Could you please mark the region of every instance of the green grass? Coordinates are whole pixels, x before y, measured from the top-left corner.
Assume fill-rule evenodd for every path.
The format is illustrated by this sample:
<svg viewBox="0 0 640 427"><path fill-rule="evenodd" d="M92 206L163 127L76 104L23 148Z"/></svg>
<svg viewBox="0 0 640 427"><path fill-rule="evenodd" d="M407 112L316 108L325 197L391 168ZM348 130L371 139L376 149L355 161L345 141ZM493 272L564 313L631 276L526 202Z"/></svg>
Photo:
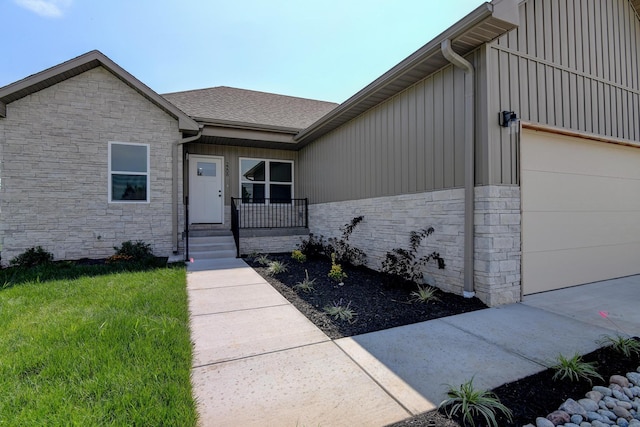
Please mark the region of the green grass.
<svg viewBox="0 0 640 427"><path fill-rule="evenodd" d="M143 425L194 426L197 418L190 383L191 347L189 334L185 270L181 268L159 268L146 271L109 273L105 266L96 266L94 276L90 267L68 267L70 278L47 281L22 278L24 274L3 270L2 274L14 274L13 285L0 291L0 426L44 425L51 426Z"/></svg>

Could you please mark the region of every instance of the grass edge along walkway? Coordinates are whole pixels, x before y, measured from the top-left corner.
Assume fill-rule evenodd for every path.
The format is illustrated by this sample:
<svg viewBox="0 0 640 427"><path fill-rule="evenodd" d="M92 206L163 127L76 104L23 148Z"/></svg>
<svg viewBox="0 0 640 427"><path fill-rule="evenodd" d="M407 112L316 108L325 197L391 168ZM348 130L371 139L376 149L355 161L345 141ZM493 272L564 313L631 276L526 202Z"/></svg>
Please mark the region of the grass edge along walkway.
<svg viewBox="0 0 640 427"><path fill-rule="evenodd" d="M50 425L138 425L195 426L197 418L195 403L192 396L190 378L192 348L190 340L185 268L160 268L141 272L124 272L42 282L35 280L0 290L0 425Z"/></svg>

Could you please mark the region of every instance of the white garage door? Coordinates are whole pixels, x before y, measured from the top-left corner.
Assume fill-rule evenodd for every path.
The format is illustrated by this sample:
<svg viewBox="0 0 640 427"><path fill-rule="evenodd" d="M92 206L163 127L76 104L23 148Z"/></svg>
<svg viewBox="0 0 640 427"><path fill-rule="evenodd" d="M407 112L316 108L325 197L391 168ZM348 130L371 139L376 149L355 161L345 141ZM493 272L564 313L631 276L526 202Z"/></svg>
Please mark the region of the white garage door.
<svg viewBox="0 0 640 427"><path fill-rule="evenodd" d="M528 294L640 273L640 148L636 148L524 129L521 136L522 255L522 279L523 293Z"/></svg>

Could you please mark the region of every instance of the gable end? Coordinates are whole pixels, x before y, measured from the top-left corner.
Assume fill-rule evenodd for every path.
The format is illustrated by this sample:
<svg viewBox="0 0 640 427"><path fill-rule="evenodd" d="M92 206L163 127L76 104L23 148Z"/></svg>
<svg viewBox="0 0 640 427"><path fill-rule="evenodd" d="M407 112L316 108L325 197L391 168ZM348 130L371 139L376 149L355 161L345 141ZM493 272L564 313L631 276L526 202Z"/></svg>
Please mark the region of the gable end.
<svg viewBox="0 0 640 427"><path fill-rule="evenodd" d="M95 50L85 54L1 88L0 89L0 117L6 117L6 105L24 97L100 66L104 68L158 107L178 120L180 130L192 133L199 131L199 125L177 107L148 87L99 51Z"/></svg>

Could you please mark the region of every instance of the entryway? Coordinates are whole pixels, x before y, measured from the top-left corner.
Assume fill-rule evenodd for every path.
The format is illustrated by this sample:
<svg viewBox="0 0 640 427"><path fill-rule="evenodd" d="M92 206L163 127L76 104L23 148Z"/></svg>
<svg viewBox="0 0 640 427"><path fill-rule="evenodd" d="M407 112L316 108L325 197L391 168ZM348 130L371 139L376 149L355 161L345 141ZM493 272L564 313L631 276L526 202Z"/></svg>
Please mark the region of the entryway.
<svg viewBox="0 0 640 427"><path fill-rule="evenodd" d="M224 199L223 166L224 162L222 157L195 155L189 155L189 224L219 224L224 222Z"/></svg>

